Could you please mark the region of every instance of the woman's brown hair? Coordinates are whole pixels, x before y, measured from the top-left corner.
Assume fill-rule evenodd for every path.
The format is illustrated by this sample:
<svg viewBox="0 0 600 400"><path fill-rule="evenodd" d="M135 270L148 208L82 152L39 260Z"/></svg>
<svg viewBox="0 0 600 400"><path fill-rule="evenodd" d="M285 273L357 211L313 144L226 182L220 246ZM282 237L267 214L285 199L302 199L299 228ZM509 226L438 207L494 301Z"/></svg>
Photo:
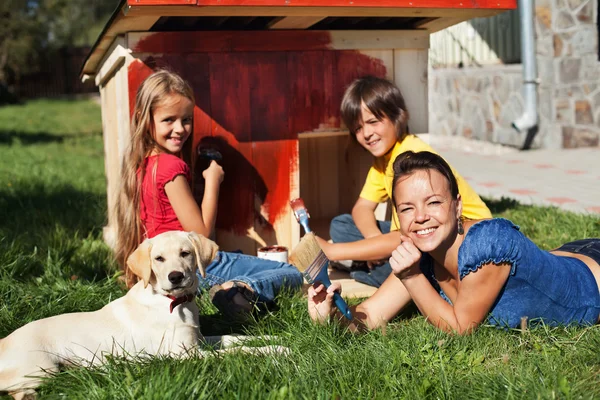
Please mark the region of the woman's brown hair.
<svg viewBox="0 0 600 400"><path fill-rule="evenodd" d="M398 155L394 161L393 166L393 172L394 174L392 186L392 201L395 207L396 203L394 197L394 189L399 179L420 170L436 170L447 180L452 199L456 199L459 193L458 184L450 166L440 155L426 151L417 152L407 151Z"/></svg>

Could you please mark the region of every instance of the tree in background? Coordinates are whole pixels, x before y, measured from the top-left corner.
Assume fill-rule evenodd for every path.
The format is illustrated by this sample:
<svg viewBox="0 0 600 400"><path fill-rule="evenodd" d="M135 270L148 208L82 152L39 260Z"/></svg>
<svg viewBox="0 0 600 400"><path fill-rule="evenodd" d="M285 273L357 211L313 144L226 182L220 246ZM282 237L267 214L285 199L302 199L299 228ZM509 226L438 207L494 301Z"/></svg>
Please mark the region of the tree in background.
<svg viewBox="0 0 600 400"><path fill-rule="evenodd" d="M118 4L120 0L0 0L0 89L19 82L20 77L25 74L35 72L48 54L61 48L73 46L89 46L93 44L107 20Z"/></svg>

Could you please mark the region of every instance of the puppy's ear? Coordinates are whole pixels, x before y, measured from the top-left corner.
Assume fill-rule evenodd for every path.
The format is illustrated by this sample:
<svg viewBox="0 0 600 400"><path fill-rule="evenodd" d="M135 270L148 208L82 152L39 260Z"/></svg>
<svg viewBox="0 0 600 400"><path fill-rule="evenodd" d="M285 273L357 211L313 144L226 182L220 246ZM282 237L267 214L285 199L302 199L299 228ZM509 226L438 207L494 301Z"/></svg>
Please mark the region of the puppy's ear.
<svg viewBox="0 0 600 400"><path fill-rule="evenodd" d="M205 268L215 257L218 251L218 247L216 243L209 239L201 235L194 232L189 232L188 237L193 245L195 251L196 263L202 277L205 277Z"/></svg>
<svg viewBox="0 0 600 400"><path fill-rule="evenodd" d="M145 239L138 247L127 259L127 267L137 276L142 279L144 283L144 287L147 287L150 279L152 270L151 265L151 253L152 245L149 239Z"/></svg>

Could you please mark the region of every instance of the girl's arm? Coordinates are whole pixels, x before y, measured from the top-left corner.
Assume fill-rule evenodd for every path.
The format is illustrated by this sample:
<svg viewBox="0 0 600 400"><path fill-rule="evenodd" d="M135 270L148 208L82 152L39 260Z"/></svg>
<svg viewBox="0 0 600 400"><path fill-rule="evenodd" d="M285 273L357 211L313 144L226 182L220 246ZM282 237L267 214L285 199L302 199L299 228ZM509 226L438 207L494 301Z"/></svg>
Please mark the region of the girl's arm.
<svg viewBox="0 0 600 400"><path fill-rule="evenodd" d="M363 236L364 238L368 238L378 236L382 234L377 225L377 222L374 213L378 203L359 197L352 209L352 217L356 226Z"/></svg>
<svg viewBox="0 0 600 400"><path fill-rule="evenodd" d="M193 231L206 237L210 237L215 225L219 192L224 173L222 167L213 160L209 167L202 172L205 179L205 187L201 210L194 198L189 185L185 177L181 175L176 176L174 180L164 185L166 194L180 223L185 231Z"/></svg>
<svg viewBox="0 0 600 400"><path fill-rule="evenodd" d="M360 260L379 260L389 258L392 252L400 242L401 235L399 231L393 231L386 234L381 233L377 236L353 242L343 243L330 243L319 237L317 237L319 244L327 257L331 260L341 260L345 259Z"/></svg>
<svg viewBox="0 0 600 400"><path fill-rule="evenodd" d="M492 263L482 265L479 269L468 274L458 283L456 299L452 305L445 301L432 286L420 269L418 264L421 254L410 240L404 240L392 254L390 262L394 274L399 277L419 309L431 324L447 332L461 334L469 334L483 321L496 300L510 273L510 264L506 263L497 265Z"/></svg>
<svg viewBox="0 0 600 400"><path fill-rule="evenodd" d="M317 287L309 287L308 294L308 303L310 316L315 322L323 323L329 320L331 316L336 320L346 325L352 330L374 329L385 326L392 319L410 302L411 298L409 293L399 278L392 274L386 280L378 290L368 299L357 306L351 307L351 311L353 316L353 320L349 321L339 313L337 309L332 308L333 296L334 290L340 290L339 282L334 283L326 290L322 284Z"/></svg>
<svg viewBox="0 0 600 400"><path fill-rule="evenodd" d="M209 238L212 227L206 224L201 211L195 199L192 194L191 189L186 178L182 175L178 175L164 186L166 194L177 217L182 226L185 231L193 231Z"/></svg>
<svg viewBox="0 0 600 400"><path fill-rule="evenodd" d="M201 206L204 224L209 228L209 232L213 231L215 225L217 214L219 193L220 191L220 185L223 180L224 174L222 167L213 160L207 169L202 172L205 182L205 188Z"/></svg>

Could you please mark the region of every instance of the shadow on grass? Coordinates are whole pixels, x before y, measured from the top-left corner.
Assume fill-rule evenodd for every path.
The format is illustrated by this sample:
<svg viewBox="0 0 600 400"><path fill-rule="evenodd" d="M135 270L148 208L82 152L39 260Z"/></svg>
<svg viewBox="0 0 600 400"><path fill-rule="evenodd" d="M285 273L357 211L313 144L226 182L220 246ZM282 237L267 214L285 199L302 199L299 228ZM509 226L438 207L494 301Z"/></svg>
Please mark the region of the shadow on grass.
<svg viewBox="0 0 600 400"><path fill-rule="evenodd" d="M30 133L13 131L4 131L0 130L0 144L8 145L12 145L14 142L18 142L24 145L30 145L48 143L59 143L63 142L65 137L61 135L54 135L49 133L43 132Z"/></svg>
<svg viewBox="0 0 600 400"><path fill-rule="evenodd" d="M516 200L504 197L500 199L489 199L485 198L483 199L485 203L488 207L493 215L499 214L508 210L515 209L519 208L524 206Z"/></svg>
<svg viewBox="0 0 600 400"><path fill-rule="evenodd" d="M81 191L68 185L62 185L51 187L41 184L35 184L30 186L17 188L9 192L0 190L0 247L0 271L16 279L27 279L49 273L76 277L87 280L94 280L99 276L107 275L107 264L111 263L110 250L99 239L102 227L105 223L106 207L105 195Z"/></svg>

